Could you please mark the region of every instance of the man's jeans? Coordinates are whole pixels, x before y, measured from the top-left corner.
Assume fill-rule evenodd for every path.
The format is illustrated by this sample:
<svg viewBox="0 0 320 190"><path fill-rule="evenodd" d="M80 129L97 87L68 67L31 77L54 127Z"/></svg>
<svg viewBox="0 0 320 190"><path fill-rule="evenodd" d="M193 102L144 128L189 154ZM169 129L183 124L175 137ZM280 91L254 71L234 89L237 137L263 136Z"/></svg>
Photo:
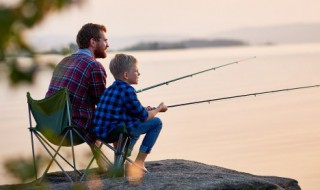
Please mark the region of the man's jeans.
<svg viewBox="0 0 320 190"><path fill-rule="evenodd" d="M145 122L141 123L139 127L137 128L131 128L130 131L131 140L129 148L129 152L133 150L133 147L139 138L140 135L142 134L146 134L140 147L140 151L148 154L151 150L155 143L158 137L162 127L162 123L160 119L156 117L153 118Z"/></svg>

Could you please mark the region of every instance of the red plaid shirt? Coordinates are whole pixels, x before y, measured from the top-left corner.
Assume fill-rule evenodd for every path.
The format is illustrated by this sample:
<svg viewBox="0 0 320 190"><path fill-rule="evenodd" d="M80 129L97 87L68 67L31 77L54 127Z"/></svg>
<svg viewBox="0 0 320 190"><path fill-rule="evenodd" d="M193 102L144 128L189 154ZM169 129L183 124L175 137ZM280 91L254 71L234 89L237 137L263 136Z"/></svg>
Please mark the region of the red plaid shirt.
<svg viewBox="0 0 320 190"><path fill-rule="evenodd" d="M106 73L104 68L102 64L95 60L88 49L80 49L79 51L63 59L56 67L54 71L46 97L49 96L57 91L62 88L67 88L69 92L69 95L73 110L72 121L73 126L77 127L83 132L88 133L91 129L93 124L93 120L95 108L98 102L100 97L103 93L106 87Z"/></svg>

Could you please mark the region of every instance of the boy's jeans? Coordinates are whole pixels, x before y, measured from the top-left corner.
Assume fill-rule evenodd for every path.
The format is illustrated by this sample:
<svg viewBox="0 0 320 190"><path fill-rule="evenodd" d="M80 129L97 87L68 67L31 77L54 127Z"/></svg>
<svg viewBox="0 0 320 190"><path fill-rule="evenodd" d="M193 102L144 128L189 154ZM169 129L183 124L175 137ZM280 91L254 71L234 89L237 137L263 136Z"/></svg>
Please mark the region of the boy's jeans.
<svg viewBox="0 0 320 190"><path fill-rule="evenodd" d="M162 127L162 123L160 119L156 117L153 118L145 122L141 123L139 127L137 128L131 128L130 131L131 141L129 147L129 151L133 151L133 147L139 138L140 135L142 134L146 134L140 147L140 151L148 154L151 150L155 143L158 137Z"/></svg>

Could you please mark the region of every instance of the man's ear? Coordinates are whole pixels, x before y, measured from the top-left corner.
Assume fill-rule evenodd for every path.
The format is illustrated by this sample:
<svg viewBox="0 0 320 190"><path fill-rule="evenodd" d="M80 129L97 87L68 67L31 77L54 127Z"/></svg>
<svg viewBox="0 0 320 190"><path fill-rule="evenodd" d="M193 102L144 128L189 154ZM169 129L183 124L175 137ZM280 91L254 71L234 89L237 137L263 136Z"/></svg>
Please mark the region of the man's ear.
<svg viewBox="0 0 320 190"><path fill-rule="evenodd" d="M91 38L90 41L90 45L91 47L95 47L96 43L95 39L93 38Z"/></svg>

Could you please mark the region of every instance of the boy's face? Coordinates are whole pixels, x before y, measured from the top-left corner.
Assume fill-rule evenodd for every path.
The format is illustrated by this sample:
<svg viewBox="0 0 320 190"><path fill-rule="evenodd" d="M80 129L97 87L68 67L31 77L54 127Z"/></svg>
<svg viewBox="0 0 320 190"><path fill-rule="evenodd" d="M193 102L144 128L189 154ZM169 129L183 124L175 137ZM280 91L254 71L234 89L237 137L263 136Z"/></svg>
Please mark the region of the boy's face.
<svg viewBox="0 0 320 190"><path fill-rule="evenodd" d="M138 82L140 74L138 70L138 62L134 64L133 64L127 75L128 79L127 80L129 84L138 84Z"/></svg>

